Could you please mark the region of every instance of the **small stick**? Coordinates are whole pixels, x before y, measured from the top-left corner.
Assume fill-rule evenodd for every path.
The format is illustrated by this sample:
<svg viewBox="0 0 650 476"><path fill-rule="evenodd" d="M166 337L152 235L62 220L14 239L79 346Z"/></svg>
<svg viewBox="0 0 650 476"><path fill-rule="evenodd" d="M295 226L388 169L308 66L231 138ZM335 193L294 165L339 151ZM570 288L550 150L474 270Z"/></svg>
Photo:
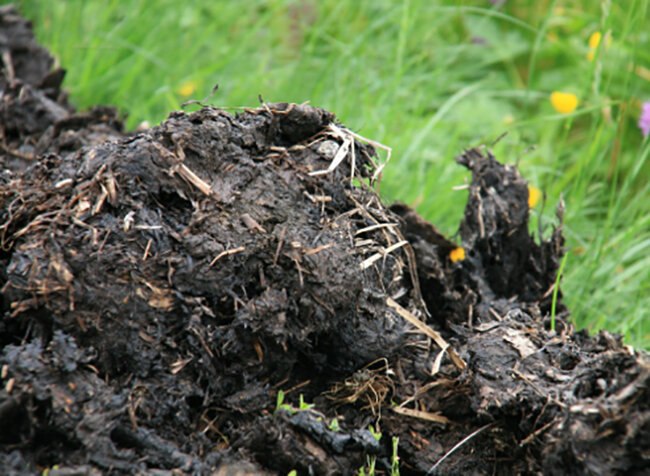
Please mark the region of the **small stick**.
<svg viewBox="0 0 650 476"><path fill-rule="evenodd" d="M390 160L392 153L392 148L391 148L380 143L369 139L362 136L353 132L348 129L345 129L346 132L350 134L357 139L366 142L374 147L382 149L386 151L387 155L386 159L376 170L373 175L371 180L372 182L376 181L378 177L380 177L384 167Z"/></svg>
<svg viewBox="0 0 650 476"><path fill-rule="evenodd" d="M489 307L489 312L495 317L497 321L501 321L504 319L491 307Z"/></svg>
<svg viewBox="0 0 650 476"><path fill-rule="evenodd" d="M399 407L404 407L408 404L419 399L423 395L429 390L435 387L446 384L449 382L441 379L428 383L416 390L414 394L403 402L399 404Z"/></svg>
<svg viewBox="0 0 650 476"><path fill-rule="evenodd" d="M462 185L452 186L452 190L454 191L458 191L465 190L470 188L470 185L468 184L464 184Z"/></svg>
<svg viewBox="0 0 650 476"><path fill-rule="evenodd" d="M535 438L546 430L555 423L556 423L555 419L554 419L549 422L533 432L533 433L520 442L519 446L522 447L528 444Z"/></svg>
<svg viewBox="0 0 650 476"><path fill-rule="evenodd" d="M321 251L325 250L333 246L333 243L327 243L329 244L322 245L312 249L305 251L304 255L307 256L318 253Z"/></svg>
<svg viewBox="0 0 650 476"><path fill-rule="evenodd" d="M311 380L309 379L307 380L302 382L287 390L283 392L285 396L292 392L309 384L310 384Z"/></svg>
<svg viewBox="0 0 650 476"><path fill-rule="evenodd" d="M214 354L207 344L204 337L203 336L200 332L199 330L194 327L191 327L191 329L195 334L199 340L203 347L209 355L210 357L214 359Z"/></svg>
<svg viewBox="0 0 650 476"><path fill-rule="evenodd" d="M325 309L334 317L335 313L333 309L329 306L320 298L314 293L312 291L308 291L311 297Z"/></svg>
<svg viewBox="0 0 650 476"><path fill-rule="evenodd" d="M266 233L266 230L254 219L247 213L245 213L241 216L241 220L245 226L251 230L260 231L258 232Z"/></svg>
<svg viewBox="0 0 650 476"><path fill-rule="evenodd" d="M397 249L403 246L408 244L409 241L403 240L395 244L378 253L376 253L365 260L360 264L361 269L364 270L371 266L374 263L380 259L386 256Z"/></svg>
<svg viewBox="0 0 650 476"><path fill-rule="evenodd" d="M346 137L344 141L340 146L334 158L330 164L327 169L309 172L309 176L315 176L327 174L331 172L336 169L347 155L352 140Z"/></svg>
<svg viewBox="0 0 650 476"><path fill-rule="evenodd" d="M485 235L485 226L483 220L483 215L482 217L483 211L482 201L480 195L480 194L477 193L478 203L478 212L477 217L479 228L479 237L484 239Z"/></svg>
<svg viewBox="0 0 650 476"><path fill-rule="evenodd" d="M207 196L212 196L212 191L209 185L199 177L190 169L184 164L180 164L176 172L187 181L193 185L203 193Z"/></svg>
<svg viewBox="0 0 650 476"><path fill-rule="evenodd" d="M437 461L435 465L431 467L427 474L434 474L438 466L447 458L452 454L459 448L473 438L487 429L493 426L496 423L491 422L475 431L466 437L458 443L445 454L441 459Z"/></svg>
<svg viewBox="0 0 650 476"><path fill-rule="evenodd" d="M152 243L152 239L149 239L146 246L142 259L142 261L145 261L147 259Z"/></svg>
<svg viewBox="0 0 650 476"><path fill-rule="evenodd" d="M511 369L512 374L519 378L531 386L535 392L539 395L543 397L548 398L548 396L541 390L528 378L518 370L516 369Z"/></svg>
<svg viewBox="0 0 650 476"><path fill-rule="evenodd" d="M286 228L282 228L280 232L280 234L277 248L274 256L273 265L276 266L278 262L280 252L284 242L284 237L286 232Z"/></svg>
<svg viewBox="0 0 650 476"><path fill-rule="evenodd" d="M386 304L391 307L403 318L418 329L421 332L429 337L442 349L447 351L454 364L461 370L465 369L467 365L464 361L447 342L443 339L441 335L430 327L418 319L414 315L391 298L387 296L386 300Z"/></svg>
<svg viewBox="0 0 650 476"><path fill-rule="evenodd" d="M397 223L381 223L377 224L365 227L358 230L354 233L355 236L359 235L359 234L375 230L376 229L387 227L394 227L398 225Z"/></svg>
<svg viewBox="0 0 650 476"><path fill-rule="evenodd" d="M210 262L209 266L212 267L217 261L225 256L231 255L245 251L246 248L243 246L229 250L225 250L218 255Z"/></svg>
<svg viewBox="0 0 650 476"><path fill-rule="evenodd" d="M401 415L408 416L445 425L451 423L449 419L437 412L430 412L412 409L399 406L397 407L391 407L394 412Z"/></svg>

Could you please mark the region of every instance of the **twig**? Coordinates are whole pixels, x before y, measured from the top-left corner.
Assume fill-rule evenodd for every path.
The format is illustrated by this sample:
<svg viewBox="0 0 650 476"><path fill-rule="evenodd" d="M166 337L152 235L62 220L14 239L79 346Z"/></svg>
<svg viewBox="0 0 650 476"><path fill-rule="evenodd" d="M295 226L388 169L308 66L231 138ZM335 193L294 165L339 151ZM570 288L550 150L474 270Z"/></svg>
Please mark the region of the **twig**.
<svg viewBox="0 0 650 476"><path fill-rule="evenodd" d="M396 407L391 407L394 412L404 416L408 416L432 422L438 423L444 425L451 423L449 419L442 415L438 412L430 412L412 409L400 406Z"/></svg>
<svg viewBox="0 0 650 476"><path fill-rule="evenodd" d="M282 246L283 246L284 238L286 231L286 227L281 229L279 238L278 243L274 257L273 264L275 266L277 265Z"/></svg>
<svg viewBox="0 0 650 476"><path fill-rule="evenodd" d="M391 227L395 227L399 225L396 223L380 223L374 225L368 226L364 228L358 230L353 234L356 236L363 233L375 230L380 228Z"/></svg>
<svg viewBox="0 0 650 476"><path fill-rule="evenodd" d="M149 253L152 243L152 239L149 239L146 246L142 259L142 261L145 261L149 255Z"/></svg>
<svg viewBox="0 0 650 476"><path fill-rule="evenodd" d="M321 251L331 248L333 245L333 243L327 243L329 244L322 245L312 249L305 251L304 255L307 256L319 253Z"/></svg>
<svg viewBox="0 0 650 476"><path fill-rule="evenodd" d="M461 357L456 352L442 337L442 336L427 325L421 321L406 309L401 306L391 298L387 296L386 301L388 306L393 308L397 313L420 331L432 339L439 347L447 352L454 363L461 370L465 369L467 365Z"/></svg>
<svg viewBox="0 0 650 476"><path fill-rule="evenodd" d="M209 266L211 267L220 259L225 256L231 255L245 251L245 246L240 247L228 250L225 250L218 255L210 262Z"/></svg>
<svg viewBox="0 0 650 476"><path fill-rule="evenodd" d="M533 432L533 433L520 442L519 446L522 447L526 445L532 441L535 438L545 431L551 426L555 423L555 419L554 419L549 422Z"/></svg>
<svg viewBox="0 0 650 476"><path fill-rule="evenodd" d="M427 474L434 474L439 465L459 448L470 440L490 427L494 426L495 422L491 422L475 431L466 437L449 450L446 454L431 467Z"/></svg>
<svg viewBox="0 0 650 476"><path fill-rule="evenodd" d="M408 244L408 241L403 240L385 249L380 252L376 253L363 261L360 265L361 269L364 270L371 266L373 263L386 256L397 249L403 246Z"/></svg>

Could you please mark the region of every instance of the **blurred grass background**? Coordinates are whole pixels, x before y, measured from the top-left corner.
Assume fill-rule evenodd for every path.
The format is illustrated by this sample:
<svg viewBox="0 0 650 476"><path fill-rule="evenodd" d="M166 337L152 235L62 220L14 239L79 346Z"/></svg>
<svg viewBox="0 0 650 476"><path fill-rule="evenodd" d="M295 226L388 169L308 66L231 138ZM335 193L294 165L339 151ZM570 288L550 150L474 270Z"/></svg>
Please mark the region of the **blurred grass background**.
<svg viewBox="0 0 650 476"><path fill-rule="evenodd" d="M547 235L555 221L554 209L561 196L566 201L565 229L569 254L562 290L577 326L623 332L629 344L650 349L650 165L647 160L650 146L637 125L643 101L650 101L650 0L604 0L430 1L257 0L244 2L197 0L182 2L167 0L22 0L22 12L33 21L39 41L51 50L68 71L65 86L80 109L96 104L114 104L127 114L129 128L143 121L157 123L188 99L203 99L217 82L221 87L208 103L225 107L258 105L258 93L268 102L306 102L329 109L352 130L392 147L394 156L384 175L381 191L384 198L407 202L449 235L456 233L468 192L451 189L466 182L469 174L452 161L466 147L493 143L504 131L508 133L492 149L499 160L519 164L522 174L547 197L545 206L536 205L531 229L537 229L539 219ZM573 112L559 113L548 99L554 90L576 95L579 104Z"/></svg>

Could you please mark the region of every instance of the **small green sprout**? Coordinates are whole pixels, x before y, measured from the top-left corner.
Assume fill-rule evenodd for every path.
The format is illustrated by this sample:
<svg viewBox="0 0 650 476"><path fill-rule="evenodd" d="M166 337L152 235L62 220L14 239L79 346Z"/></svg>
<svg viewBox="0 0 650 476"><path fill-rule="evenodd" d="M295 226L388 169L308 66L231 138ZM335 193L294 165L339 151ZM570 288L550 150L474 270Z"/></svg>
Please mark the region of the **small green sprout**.
<svg viewBox="0 0 650 476"><path fill-rule="evenodd" d="M300 394L299 399L299 410L304 411L304 410L308 410L314 407L314 404L309 404L304 402L304 399L302 394Z"/></svg>
<svg viewBox="0 0 650 476"><path fill-rule="evenodd" d="M332 420L328 426L328 429L332 431L340 431L340 427L337 419L336 417L332 419Z"/></svg>
<svg viewBox="0 0 650 476"><path fill-rule="evenodd" d="M400 476L398 450L399 438L393 436L392 441L391 470L389 475L393 476ZM375 476L376 459L376 455L366 455L367 460L367 464L359 469L356 476ZM374 438L379 441L381 437L381 433L376 431L371 425L369 429Z"/></svg>
<svg viewBox="0 0 650 476"><path fill-rule="evenodd" d="M382 433L379 431L375 431L374 427L371 424L369 427L369 430L373 437L379 442L382 436Z"/></svg>
<svg viewBox="0 0 650 476"><path fill-rule="evenodd" d="M375 455L369 456L371 455L367 455L367 465L360 468L359 468L357 476L375 476L376 457ZM366 470L366 466L367 468L367 473Z"/></svg>
<svg viewBox="0 0 650 476"><path fill-rule="evenodd" d="M51 470L57 470L59 469L59 465L57 463L50 468L45 468L42 472L42 476L48 476Z"/></svg>
<svg viewBox="0 0 650 476"><path fill-rule="evenodd" d="M391 476L400 476L399 467L399 460L398 451L399 437L392 437L392 445L391 468Z"/></svg>
<svg viewBox="0 0 650 476"><path fill-rule="evenodd" d="M275 416L278 410L282 409L292 415L300 411L304 411L312 409L314 406L314 404L310 404L305 402L302 394L300 395L299 400L299 407L295 407L288 403L284 403L284 392L281 390L279 390L277 396L276 403L276 407L272 415Z"/></svg>
<svg viewBox="0 0 650 476"><path fill-rule="evenodd" d="M273 416L275 416L278 410L282 409L290 413L291 414L295 413L295 410L290 404L284 403L284 393L281 389L280 391L279 389L276 402L276 407L273 413Z"/></svg>
<svg viewBox="0 0 650 476"><path fill-rule="evenodd" d="M552 299L551 312L551 330L555 331L556 306L560 280L563 273L564 268L568 255L566 252L561 262L560 267L557 274L553 291Z"/></svg>

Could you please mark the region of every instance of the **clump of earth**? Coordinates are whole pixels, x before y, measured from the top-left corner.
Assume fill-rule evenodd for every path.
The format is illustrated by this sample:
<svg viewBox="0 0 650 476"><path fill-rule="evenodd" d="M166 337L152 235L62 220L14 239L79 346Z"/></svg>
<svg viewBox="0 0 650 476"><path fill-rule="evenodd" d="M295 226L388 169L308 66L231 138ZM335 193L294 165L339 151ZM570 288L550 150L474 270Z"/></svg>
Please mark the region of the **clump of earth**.
<svg viewBox="0 0 650 476"><path fill-rule="evenodd" d="M2 57L0 216L0 312L0 466L5 474L289 474L369 474L476 474L642 474L650 466L649 368L647 354L622 345L620 336L575 332L555 287L563 247L561 212L548 240L529 233L528 185L513 166L501 164L487 149L469 149L456 159L472 173L467 206L459 228L460 243L452 242L405 204L385 205L374 189L385 165L372 142L351 132L330 112L306 104L266 104L234 114L209 106L192 113L174 112L159 126L127 133L116 109L101 106L77 113L60 86L65 73L35 41L29 24L10 6L0 8L0 46Z"/></svg>

